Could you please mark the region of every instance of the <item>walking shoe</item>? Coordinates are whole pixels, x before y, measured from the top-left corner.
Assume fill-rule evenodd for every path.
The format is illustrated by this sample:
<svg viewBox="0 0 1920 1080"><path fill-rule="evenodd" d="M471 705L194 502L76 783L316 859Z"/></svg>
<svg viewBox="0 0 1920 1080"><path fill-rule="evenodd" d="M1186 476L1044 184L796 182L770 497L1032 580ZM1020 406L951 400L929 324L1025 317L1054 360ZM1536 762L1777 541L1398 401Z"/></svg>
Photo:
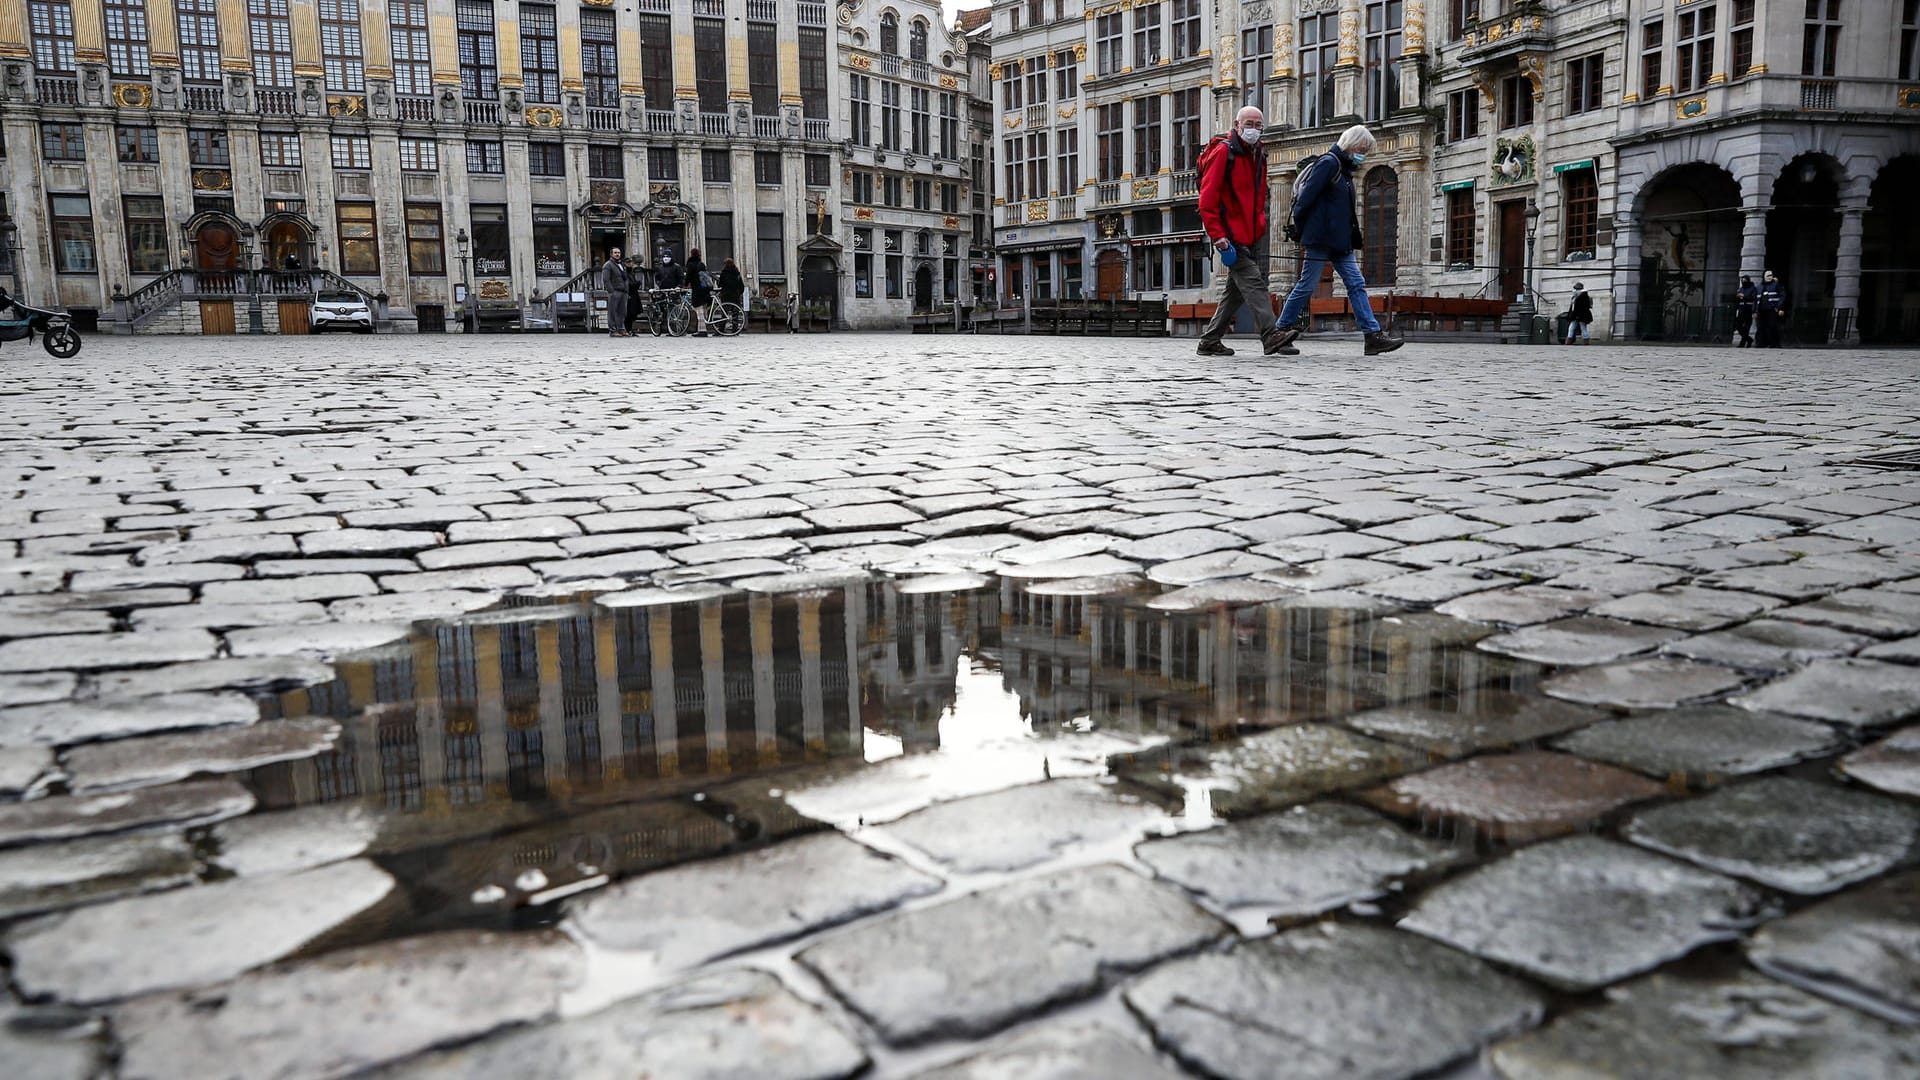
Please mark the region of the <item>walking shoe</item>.
<svg viewBox="0 0 1920 1080"><path fill-rule="evenodd" d="M1203 356L1235 356L1235 351L1221 342L1211 342L1201 341L1196 350L1196 354Z"/></svg>
<svg viewBox="0 0 1920 1080"><path fill-rule="evenodd" d="M1276 325L1262 338L1266 355L1298 355L1298 350L1291 345L1300 335L1301 331L1297 325L1285 327Z"/></svg>
<svg viewBox="0 0 1920 1080"><path fill-rule="evenodd" d="M1383 330L1365 335L1364 355L1372 356L1391 352L1401 347L1404 343L1403 339L1391 338Z"/></svg>

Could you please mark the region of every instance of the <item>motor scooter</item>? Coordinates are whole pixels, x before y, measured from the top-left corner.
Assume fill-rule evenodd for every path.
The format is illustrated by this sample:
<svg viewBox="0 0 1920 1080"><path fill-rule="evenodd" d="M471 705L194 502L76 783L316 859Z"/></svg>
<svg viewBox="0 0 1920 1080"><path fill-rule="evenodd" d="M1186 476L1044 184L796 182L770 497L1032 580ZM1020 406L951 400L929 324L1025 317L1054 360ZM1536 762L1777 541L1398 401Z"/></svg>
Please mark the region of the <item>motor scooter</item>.
<svg viewBox="0 0 1920 1080"><path fill-rule="evenodd" d="M0 315L11 314L11 318L0 318L0 342L31 340L34 334L41 334L43 347L52 356L62 359L70 358L81 350L81 337L73 327L70 315L65 312L33 307L20 302L0 288Z"/></svg>

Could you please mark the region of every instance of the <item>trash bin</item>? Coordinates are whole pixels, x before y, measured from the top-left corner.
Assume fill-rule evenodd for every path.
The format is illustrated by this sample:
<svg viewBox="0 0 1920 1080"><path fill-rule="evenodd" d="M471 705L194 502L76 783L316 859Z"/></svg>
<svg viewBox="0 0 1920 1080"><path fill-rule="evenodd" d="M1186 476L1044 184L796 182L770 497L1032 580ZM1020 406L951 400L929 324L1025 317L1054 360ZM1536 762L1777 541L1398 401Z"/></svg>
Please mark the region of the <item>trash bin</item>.
<svg viewBox="0 0 1920 1080"><path fill-rule="evenodd" d="M1554 333L1553 338L1553 343L1564 342L1567 338L1567 333L1572 321L1570 312L1564 312L1555 317L1553 324Z"/></svg>

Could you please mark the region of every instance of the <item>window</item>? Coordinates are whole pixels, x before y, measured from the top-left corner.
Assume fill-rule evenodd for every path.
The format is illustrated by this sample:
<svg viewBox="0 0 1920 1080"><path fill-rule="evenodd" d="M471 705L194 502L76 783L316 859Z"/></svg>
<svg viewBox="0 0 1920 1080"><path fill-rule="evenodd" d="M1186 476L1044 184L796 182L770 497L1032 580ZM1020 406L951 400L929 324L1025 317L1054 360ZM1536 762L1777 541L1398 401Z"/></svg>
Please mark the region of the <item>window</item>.
<svg viewBox="0 0 1920 1080"><path fill-rule="evenodd" d="M1450 267L1470 267L1474 260L1475 207L1474 192L1471 188L1452 190L1447 193L1447 260Z"/></svg>
<svg viewBox="0 0 1920 1080"><path fill-rule="evenodd" d="M1025 69L1026 97L1030 104L1041 104L1047 102L1047 61L1044 53L1021 62Z"/></svg>
<svg viewBox="0 0 1920 1080"><path fill-rule="evenodd" d="M1003 195L1006 202L1011 203L1022 201L1025 196L1025 174L1023 149L1024 141L1020 136L1014 136L1005 140L1003 162L1006 181Z"/></svg>
<svg viewBox="0 0 1920 1080"><path fill-rule="evenodd" d="M175 0L176 17L183 77L188 82L216 82L220 80L220 52L218 30L217 0Z"/></svg>
<svg viewBox="0 0 1920 1080"><path fill-rule="evenodd" d="M903 206L903 178L897 175L883 175L881 179L882 193L882 205L892 208L899 208Z"/></svg>
<svg viewBox="0 0 1920 1080"><path fill-rule="evenodd" d="M1055 54L1059 66L1055 70L1055 99L1062 102L1070 101L1077 97L1079 79L1076 61L1072 52L1066 51Z"/></svg>
<svg viewBox="0 0 1920 1080"><path fill-rule="evenodd" d="M1201 147L1201 91L1198 87L1171 92L1172 121L1172 166L1179 170L1197 167L1197 160Z"/></svg>
<svg viewBox="0 0 1920 1080"><path fill-rule="evenodd" d="M884 236L885 253L886 296L890 299L900 299L904 297L904 257L902 249L902 233L896 230L888 230Z"/></svg>
<svg viewBox="0 0 1920 1080"><path fill-rule="evenodd" d="M1133 67L1142 68L1157 64L1166 57L1162 44L1162 3L1141 4L1133 9Z"/></svg>
<svg viewBox="0 0 1920 1080"><path fill-rule="evenodd" d="M881 95L881 123L880 144L884 149L897 150L901 148L901 86L897 83L881 80L879 84Z"/></svg>
<svg viewBox="0 0 1920 1080"><path fill-rule="evenodd" d="M940 210L946 214L955 214L959 212L959 188L957 184L950 182L942 182L939 186ZM1076 131L1070 129L1061 133L1061 142L1065 141L1069 135L1077 135Z"/></svg>
<svg viewBox="0 0 1920 1080"><path fill-rule="evenodd" d="M1053 299L1052 290L1052 252L1043 252L1035 255L1033 265L1033 298L1037 301L1048 301Z"/></svg>
<svg viewBox="0 0 1920 1080"><path fill-rule="evenodd" d="M1123 13L1099 15L1096 22L1096 74L1103 76L1117 74L1125 68Z"/></svg>
<svg viewBox="0 0 1920 1080"><path fill-rule="evenodd" d="M525 97L528 102L553 104L560 102L558 44L556 11L552 5L522 3L519 13L520 53Z"/></svg>
<svg viewBox="0 0 1920 1080"><path fill-rule="evenodd" d="M778 151L755 151L754 159L755 184L766 186L780 186L783 181L782 154Z"/></svg>
<svg viewBox="0 0 1920 1080"><path fill-rule="evenodd" d="M917 178L912 181L913 207L916 211L930 211L933 207L933 185L931 179ZM1041 167L1044 171L1044 161L1040 161ZM1045 135L1039 136L1044 143Z"/></svg>
<svg viewBox="0 0 1920 1080"><path fill-rule="evenodd" d="M1046 196L1049 190L1048 184L1051 159L1048 146L1049 138L1046 132L1034 132L1027 136L1026 149L1027 179L1026 186L1029 197L1038 199Z"/></svg>
<svg viewBox="0 0 1920 1080"><path fill-rule="evenodd" d="M503 145L497 141L468 141L466 145L467 169L470 174L481 175L504 175Z"/></svg>
<svg viewBox="0 0 1920 1080"><path fill-rule="evenodd" d="M33 57L36 70L42 74L73 74L75 70L75 42L73 14L70 0L32 0L29 7L33 44Z"/></svg>
<svg viewBox="0 0 1920 1080"><path fill-rule="evenodd" d="M1162 210L1155 208L1137 210L1132 213L1131 219L1130 234L1139 237L1160 235L1164 230L1165 220Z"/></svg>
<svg viewBox="0 0 1920 1080"><path fill-rule="evenodd" d="M530 175L538 177L562 177L566 175L564 145L556 142L531 142L527 145Z"/></svg>
<svg viewBox="0 0 1920 1080"><path fill-rule="evenodd" d="M1003 71L1003 88L1004 110L1010 112L1019 110L1024 105L1024 96L1025 80L1014 72L1012 64Z"/></svg>
<svg viewBox="0 0 1920 1080"><path fill-rule="evenodd" d="M1144 257L1137 261L1134 268L1134 288L1142 292L1157 292L1167 289L1167 267L1166 250L1163 246L1144 249Z"/></svg>
<svg viewBox="0 0 1920 1080"><path fill-rule="evenodd" d="M1447 142L1456 142L1477 136L1479 132L1480 91L1471 88L1447 94Z"/></svg>
<svg viewBox="0 0 1920 1080"><path fill-rule="evenodd" d="M829 76L825 29L802 27L797 30L800 84L803 116L814 119L825 119L828 115L828 98Z"/></svg>
<svg viewBox="0 0 1920 1080"><path fill-rule="evenodd" d="M1063 299L1073 301L1083 299L1082 286L1083 279L1081 254L1077 249L1061 251L1060 256L1062 275L1062 285L1061 294Z"/></svg>
<svg viewBox="0 0 1920 1080"><path fill-rule="evenodd" d="M873 174L863 170L853 172L852 201L858 204L865 204L870 205L874 200Z"/></svg>
<svg viewBox="0 0 1920 1080"><path fill-rule="evenodd" d="M1535 102L1530 82L1524 76L1514 75L1501 79L1499 94L1501 126L1502 130L1529 125L1533 122Z"/></svg>
<svg viewBox="0 0 1920 1080"><path fill-rule="evenodd" d="M588 150L589 176L594 179L625 179L623 148L617 145L589 145Z"/></svg>
<svg viewBox="0 0 1920 1080"><path fill-rule="evenodd" d="M1713 71L1716 10L1711 6L1680 11L1676 25L1675 90L1682 93L1704 88Z"/></svg>
<svg viewBox="0 0 1920 1080"><path fill-rule="evenodd" d="M1450 0L1449 15L1449 40L1457 41L1462 39L1465 33L1480 17L1481 0Z"/></svg>
<svg viewBox="0 0 1920 1080"><path fill-rule="evenodd" d="M1731 76L1736 79L1747 75L1754 62L1753 42L1756 0L1733 0L1731 21L1732 27L1730 38L1731 64ZM1916 10L1920 5L1916 0L1905 0L1907 30L1903 31L1902 46L1903 59L1911 55ZM1903 64L1902 77L1908 79L1920 77L1913 73L1920 69Z"/></svg>
<svg viewBox="0 0 1920 1080"><path fill-rule="evenodd" d="M336 169L367 169L371 168L370 143L367 136L351 136L335 135L330 137L330 153L332 166ZM493 143L497 156L499 143Z"/></svg>
<svg viewBox="0 0 1920 1080"><path fill-rule="evenodd" d="M1363 273L1369 283L1394 284L1397 276L1397 252L1398 178L1393 168L1375 167L1368 171L1363 182L1362 227L1365 244L1362 254Z"/></svg>
<svg viewBox="0 0 1920 1080"><path fill-rule="evenodd" d="M912 153L923 156L930 153L932 143L931 126L930 91L924 88L913 87L910 94L911 116L910 139L910 149Z"/></svg>
<svg viewBox="0 0 1920 1080"><path fill-rule="evenodd" d="M1400 92L1398 61L1402 48L1402 0L1374 0L1366 5L1364 51L1365 119L1369 121L1385 120L1398 106Z"/></svg>
<svg viewBox="0 0 1920 1080"><path fill-rule="evenodd" d="M945 159L956 159L960 156L959 121L957 105L958 97L953 93L940 93L940 112L938 156Z"/></svg>
<svg viewBox="0 0 1920 1080"><path fill-rule="evenodd" d="M361 13L359 0L317 0L322 58L329 91L359 93L365 90Z"/></svg>
<svg viewBox="0 0 1920 1080"><path fill-rule="evenodd" d="M854 265L854 286L856 298L872 298L873 280L872 229L860 228L853 231Z"/></svg>
<svg viewBox="0 0 1920 1080"><path fill-rule="evenodd" d="M506 205L473 205L470 210L470 229L472 241L473 269L477 276L509 274L511 265L511 244Z"/></svg>
<svg viewBox="0 0 1920 1080"><path fill-rule="evenodd" d="M654 181L672 181L679 179L678 154L673 146L650 146L648 150L648 178Z"/></svg>
<svg viewBox="0 0 1920 1080"><path fill-rule="evenodd" d="M701 152L702 180L706 183L723 184L731 182L731 151L725 149L703 148Z"/></svg>
<svg viewBox="0 0 1920 1080"><path fill-rule="evenodd" d="M783 234L784 222L782 215L777 212L758 212L756 216L756 231L757 259L760 277L785 275L785 251Z"/></svg>
<svg viewBox="0 0 1920 1080"><path fill-rule="evenodd" d="M337 218L340 262L342 274L379 274L379 263L374 204L367 202L340 202L337 206Z"/></svg>
<svg viewBox="0 0 1920 1080"><path fill-rule="evenodd" d="M898 23L897 15L890 11L882 13L880 29L880 53L899 56Z"/></svg>
<svg viewBox="0 0 1920 1080"><path fill-rule="evenodd" d="M1597 252L1598 193L1597 176L1592 168L1567 171L1562 174L1562 200L1564 245L1563 258L1594 258Z"/></svg>
<svg viewBox="0 0 1920 1080"><path fill-rule="evenodd" d="M852 106L850 115L852 143L859 146L872 146L871 78L863 75L853 75L849 77L850 98Z"/></svg>
<svg viewBox="0 0 1920 1080"><path fill-rule="evenodd" d="M809 153L804 156L804 179L807 187L827 188L831 186L832 164L829 155Z"/></svg>
<svg viewBox="0 0 1920 1080"><path fill-rule="evenodd" d="M1134 175L1139 176L1153 175L1159 171L1163 162L1161 129L1163 98L1159 95L1137 98L1134 103Z"/></svg>
<svg viewBox="0 0 1920 1080"><path fill-rule="evenodd" d="M1030 26L1040 26L1046 21L1045 12L1045 0L1027 0L1027 21Z"/></svg>
<svg viewBox="0 0 1920 1080"><path fill-rule="evenodd" d="M1273 66L1271 56L1274 50L1274 31L1271 23L1243 28L1241 35L1240 76L1244 94L1241 104L1258 106L1264 110L1268 108L1268 88Z"/></svg>
<svg viewBox="0 0 1920 1080"><path fill-rule="evenodd" d="M47 161L85 161L84 125L76 123L45 122L41 124L42 156Z"/></svg>
<svg viewBox="0 0 1920 1080"><path fill-rule="evenodd" d="M708 211L704 214L705 256L710 265L717 267L723 264L726 259L735 258L733 219L731 211Z"/></svg>
<svg viewBox="0 0 1920 1080"><path fill-rule="evenodd" d="M1671 90L1662 82L1664 29L1662 20L1653 20L1643 25L1642 44L1642 95L1648 97Z"/></svg>
<svg viewBox="0 0 1920 1080"><path fill-rule="evenodd" d="M55 270L60 273L95 273L97 267L90 200L86 194L56 194L50 196L51 217Z"/></svg>
<svg viewBox="0 0 1920 1080"><path fill-rule="evenodd" d="M1317 127L1334 122L1334 68L1337 61L1338 12L1307 16L1301 19L1299 33L1298 65L1301 97L1300 122L1302 127Z"/></svg>
<svg viewBox="0 0 1920 1080"><path fill-rule="evenodd" d="M1806 19L1803 37L1803 54L1802 75L1832 77L1837 73L1837 47L1841 31L1840 14L1841 0L1806 0Z"/></svg>
<svg viewBox="0 0 1920 1080"><path fill-rule="evenodd" d="M439 167L438 156L438 146L434 139L403 137L398 140L400 166L403 171L437 172Z"/></svg>
<svg viewBox="0 0 1920 1080"><path fill-rule="evenodd" d="M1098 160L1098 180L1103 181L1112 181L1120 179L1124 172L1124 139L1122 115L1123 104L1099 105L1097 118Z"/></svg>
<svg viewBox="0 0 1920 1080"><path fill-rule="evenodd" d="M156 196L126 196L124 200L124 217L129 271L133 273L164 273L168 268L169 246L164 200Z"/></svg>
<svg viewBox="0 0 1920 1080"><path fill-rule="evenodd" d="M144 0L104 0L106 49L111 72L117 76L132 78L146 78L150 76L149 34Z"/></svg>
<svg viewBox="0 0 1920 1080"><path fill-rule="evenodd" d="M1078 128L1067 128L1059 131L1057 136L1056 181L1055 189L1064 195L1071 195L1079 189L1080 181ZM951 213L957 210L957 185L945 185L954 189L956 206L942 208Z"/></svg>
<svg viewBox="0 0 1920 1080"><path fill-rule="evenodd" d="M640 14L638 20L643 89L648 108L663 109L670 107L673 97L673 59L671 26L669 16L662 14Z"/></svg>
<svg viewBox="0 0 1920 1080"><path fill-rule="evenodd" d="M1210 283L1206 265L1206 258L1209 245L1202 243L1185 243L1168 248L1171 261L1170 287L1174 289L1199 289L1208 287Z"/></svg>
<svg viewBox="0 0 1920 1080"><path fill-rule="evenodd" d="M1604 71L1604 54L1594 54L1567 62L1565 92L1566 112L1569 117L1601 109Z"/></svg>
<svg viewBox="0 0 1920 1080"><path fill-rule="evenodd" d="M441 207L437 204L407 204L404 210L407 239L409 271L414 274L436 275L445 273L443 234Z"/></svg>
<svg viewBox="0 0 1920 1080"><path fill-rule="evenodd" d="M190 163L194 166L223 167L231 164L228 134L224 129L191 129L186 132Z"/></svg>
<svg viewBox="0 0 1920 1080"><path fill-rule="evenodd" d="M1170 13L1172 57L1177 60L1197 55L1203 47L1201 35L1201 10L1200 0L1173 0Z"/></svg>
<svg viewBox="0 0 1920 1080"><path fill-rule="evenodd" d="M297 167L302 164L301 142L299 134L291 132L270 132L260 133L261 163L266 166L279 167Z"/></svg>
<svg viewBox="0 0 1920 1080"><path fill-rule="evenodd" d="M293 87L291 32L288 0L247 0L250 42L254 77L257 85L263 87L289 89Z"/></svg>
<svg viewBox="0 0 1920 1080"><path fill-rule="evenodd" d="M620 105L617 41L614 14L610 11L583 8L579 11L582 71L587 107L616 108Z"/></svg>
<svg viewBox="0 0 1920 1080"><path fill-rule="evenodd" d="M957 286L959 271L959 263L957 259L947 258L942 260L943 292L944 298L950 302L957 297ZM954 248L952 238L948 236L945 240L946 249L950 251Z"/></svg>
<svg viewBox="0 0 1920 1080"><path fill-rule="evenodd" d="M486 0L458 0L456 8L457 49L463 97L473 99L494 100L498 98L498 69L493 6Z"/></svg>
<svg viewBox="0 0 1920 1080"><path fill-rule="evenodd" d="M1904 81L1920 81L1920 0L1904 0L1898 75ZM1735 70L1737 75L1746 73L1751 64L1751 24L1753 13L1753 0L1736 0L1734 21L1737 27L1742 21L1741 13L1744 9L1748 28L1744 31L1736 29L1734 36ZM1746 58L1742 63L1741 44L1743 32L1746 40Z"/></svg>
<svg viewBox="0 0 1920 1080"><path fill-rule="evenodd" d="M777 58L779 54L776 25L768 22L750 22L748 26L749 88L753 114L761 116L774 116L778 115L779 93L778 81L779 69Z"/></svg>
<svg viewBox="0 0 1920 1080"><path fill-rule="evenodd" d="M693 21L695 81L700 110L705 113L726 113L728 94L725 24L722 20L702 18Z"/></svg>
<svg viewBox="0 0 1920 1080"><path fill-rule="evenodd" d="M913 60L924 61L928 60L928 45L929 29L927 21L921 18L916 18L911 22L909 34L909 58Z"/></svg>
<svg viewBox="0 0 1920 1080"><path fill-rule="evenodd" d="M563 206L537 205L531 208L533 249L536 275L542 277L567 277L570 271L570 233L567 208Z"/></svg>
<svg viewBox="0 0 1920 1080"><path fill-rule="evenodd" d="M141 126L121 126L116 129L117 158L121 163L158 163L157 138L156 128Z"/></svg>
<svg viewBox="0 0 1920 1080"><path fill-rule="evenodd" d="M430 30L426 0L388 0L388 13L395 94L425 96L432 94L430 43Z"/></svg>

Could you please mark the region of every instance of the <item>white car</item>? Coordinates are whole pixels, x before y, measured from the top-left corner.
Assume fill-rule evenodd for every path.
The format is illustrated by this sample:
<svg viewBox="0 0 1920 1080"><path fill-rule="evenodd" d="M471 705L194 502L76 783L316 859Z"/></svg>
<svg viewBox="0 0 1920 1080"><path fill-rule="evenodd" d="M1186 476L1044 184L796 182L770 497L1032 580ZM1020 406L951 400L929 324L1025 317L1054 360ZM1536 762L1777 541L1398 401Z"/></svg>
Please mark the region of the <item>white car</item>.
<svg viewBox="0 0 1920 1080"><path fill-rule="evenodd" d="M359 294L343 292L320 293L312 307L311 330L315 333L333 329L349 329L369 334L373 329L373 315L367 302Z"/></svg>

